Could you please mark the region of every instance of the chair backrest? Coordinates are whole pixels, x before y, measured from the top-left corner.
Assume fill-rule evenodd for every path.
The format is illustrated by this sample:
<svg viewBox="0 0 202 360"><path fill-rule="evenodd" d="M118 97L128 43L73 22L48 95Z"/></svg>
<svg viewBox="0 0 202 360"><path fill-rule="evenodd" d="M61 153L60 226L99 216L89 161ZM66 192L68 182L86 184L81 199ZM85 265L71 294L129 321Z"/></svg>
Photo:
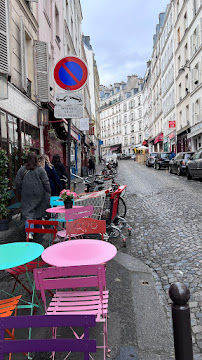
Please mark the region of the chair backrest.
<svg viewBox="0 0 202 360"><path fill-rule="evenodd" d="M86 234L84 235L91 234L100 234L102 235L102 239L104 239L104 233L106 233L106 221L104 220L100 220L89 218L81 218L83 219L78 219L72 222L68 222L66 225L66 234L70 236L68 237L71 238L71 234L76 234L74 235L83 234L81 235Z"/></svg>
<svg viewBox="0 0 202 360"><path fill-rule="evenodd" d="M93 205L88 205L90 206L80 206L68 209L65 209L65 218L67 221L72 220L78 219L91 216L93 215L94 207Z"/></svg>
<svg viewBox="0 0 202 360"><path fill-rule="evenodd" d="M4 354L9 353L32 352L42 352L57 351L62 352L67 351L84 353L84 360L89 360L89 352L96 352L96 341L92 339L89 339L89 328L96 326L95 315L36 315L34 316L21 316L4 318L0 318L0 360L4 360ZM84 337L75 339L62 338L56 339L38 339L8 340L10 341L4 340L4 333L6 328L42 328L44 327L80 327L84 328ZM49 335L52 335L51 330Z"/></svg>
<svg viewBox="0 0 202 360"><path fill-rule="evenodd" d="M50 205L51 207L56 206L63 206L64 204L63 200L58 196L51 196L50 199Z"/></svg>
<svg viewBox="0 0 202 360"><path fill-rule="evenodd" d="M104 263L99 265L72 266L68 267L53 267L34 269L33 274L34 272L35 283L36 289L41 291L42 298L46 311L46 299L45 290L58 289L71 289L91 287L95 287L99 288L101 301L103 300L103 292L106 288L106 276Z"/></svg>
<svg viewBox="0 0 202 360"><path fill-rule="evenodd" d="M26 239L26 241L29 241L29 234L30 232L35 233L44 233L53 234L53 238L55 239L57 232L58 221L42 220L36 220L28 219L27 222L28 222L28 226L25 230L27 234ZM36 225L47 226L51 226L48 228L41 228L31 227L31 225Z"/></svg>
<svg viewBox="0 0 202 360"><path fill-rule="evenodd" d="M12 297L8 299L6 299L0 300L0 318L2 317L6 317L11 316L13 312L16 308L19 302L22 295L20 295L18 296Z"/></svg>

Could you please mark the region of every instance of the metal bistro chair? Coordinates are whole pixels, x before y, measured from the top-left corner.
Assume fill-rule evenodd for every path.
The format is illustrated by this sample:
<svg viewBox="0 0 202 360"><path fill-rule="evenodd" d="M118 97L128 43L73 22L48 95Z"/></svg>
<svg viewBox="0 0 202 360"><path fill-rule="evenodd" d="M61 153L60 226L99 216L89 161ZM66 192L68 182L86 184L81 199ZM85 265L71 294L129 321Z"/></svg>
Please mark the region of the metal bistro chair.
<svg viewBox="0 0 202 360"><path fill-rule="evenodd" d="M17 314L17 307L22 307L23 309L23 306L18 306L18 304L22 296L23 295L19 295L19 296L8 298L10 299L4 299L0 300L0 323L2 318L10 317L14 312L14 316L18 315ZM14 335L15 329L16 328L12 326L8 326L8 327L9 328L5 327L5 330L9 337L8 338L4 338L4 340L16 340ZM12 354L10 351L8 359L11 360L12 356ZM12 330L8 330L11 328L12 328ZM24 355L27 355L25 352Z"/></svg>
<svg viewBox="0 0 202 360"><path fill-rule="evenodd" d="M103 345L96 347L104 349L104 360L106 360L106 354L108 353L107 328L108 297L109 293L106 289L106 283L105 266L102 264L100 265L73 266L67 267L52 267L36 269L34 270L34 274L36 289L41 291L41 295L45 308L45 313L48 315L67 315L65 314L74 315L87 315L91 314L96 316L96 322L102 323L103 327ZM48 306L46 302L46 290L52 290L57 289ZM76 331L72 328L74 335L78 338ZM93 288L90 290L86 290L86 288ZM56 335L56 328L55 330L55 337Z"/></svg>
<svg viewBox="0 0 202 360"><path fill-rule="evenodd" d="M67 223L66 228L66 234L69 238L70 241L73 233L73 236L77 235L81 237L85 236L91 236L100 234L102 240L105 240L106 232L106 221L104 220L98 220L91 218L81 218L83 219L78 219L74 221Z"/></svg>
<svg viewBox="0 0 202 360"><path fill-rule="evenodd" d="M89 360L89 352L96 352L96 341L92 339L89 339L89 328L96 326L95 316L91 315L74 315L76 316L66 315L61 316L57 315L53 316L41 315L36 315L34 316L22 316L0 319L0 360L4 360L4 354L9 353L19 353L24 351L37 353L42 352L56 351L61 352L75 352L84 353L84 360ZM4 332L6 328L39 328L48 327L53 328L58 326L61 327L80 327L84 328L84 334L83 338L79 338L73 339L69 338L49 339L21 339L5 341L4 336Z"/></svg>
<svg viewBox="0 0 202 360"><path fill-rule="evenodd" d="M79 206L76 208L66 209L65 212L66 225L66 229L62 230L57 233L57 238L58 236L61 240L65 240L68 239L67 233L66 230L68 227L74 220L86 217L90 217L93 215L94 209L93 205L89 205L91 206ZM78 237L78 233L77 236L75 237Z"/></svg>

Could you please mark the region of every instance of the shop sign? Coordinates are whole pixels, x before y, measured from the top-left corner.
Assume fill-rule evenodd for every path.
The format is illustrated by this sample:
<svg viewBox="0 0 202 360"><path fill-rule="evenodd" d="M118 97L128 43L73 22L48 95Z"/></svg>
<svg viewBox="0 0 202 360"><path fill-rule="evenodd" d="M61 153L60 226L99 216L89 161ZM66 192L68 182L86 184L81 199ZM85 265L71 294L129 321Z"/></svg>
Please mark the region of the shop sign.
<svg viewBox="0 0 202 360"><path fill-rule="evenodd" d="M80 130L83 131L88 131L89 129L89 118L81 118L80 121Z"/></svg>
<svg viewBox="0 0 202 360"><path fill-rule="evenodd" d="M173 121L169 121L169 128L176 128L176 121L175 120Z"/></svg>
<svg viewBox="0 0 202 360"><path fill-rule="evenodd" d="M174 132L173 131L170 135L169 133L169 138L170 140L173 139L175 135L174 136Z"/></svg>

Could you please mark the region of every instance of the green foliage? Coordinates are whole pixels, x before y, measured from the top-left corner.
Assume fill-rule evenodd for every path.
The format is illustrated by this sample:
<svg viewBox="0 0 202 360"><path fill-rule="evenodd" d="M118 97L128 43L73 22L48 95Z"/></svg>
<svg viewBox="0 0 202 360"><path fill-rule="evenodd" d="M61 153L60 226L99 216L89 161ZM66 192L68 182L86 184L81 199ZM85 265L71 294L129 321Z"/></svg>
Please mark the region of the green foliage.
<svg viewBox="0 0 202 360"><path fill-rule="evenodd" d="M3 149L0 148L0 219L4 219L7 218L8 212L9 211L5 208L9 205L8 204L10 197L9 188L8 183L9 185L9 180L7 176L8 174L8 159L6 153Z"/></svg>

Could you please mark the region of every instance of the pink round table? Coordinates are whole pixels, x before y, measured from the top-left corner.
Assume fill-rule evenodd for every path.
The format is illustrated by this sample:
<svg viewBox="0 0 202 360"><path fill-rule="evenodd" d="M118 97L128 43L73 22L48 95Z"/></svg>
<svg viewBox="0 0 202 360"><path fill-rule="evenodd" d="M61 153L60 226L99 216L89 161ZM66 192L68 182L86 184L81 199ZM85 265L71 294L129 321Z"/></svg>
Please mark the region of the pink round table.
<svg viewBox="0 0 202 360"><path fill-rule="evenodd" d="M51 213L55 213L53 214L58 213L65 213L65 209L64 205L62 206L53 207L46 209L46 212ZM74 209L82 207L80 206L73 206L72 208Z"/></svg>
<svg viewBox="0 0 202 360"><path fill-rule="evenodd" d="M57 267L68 266L95 265L98 265L106 262L110 260L117 254L117 250L115 246L107 242L101 240L87 239L81 239L79 240L73 240L67 241L53 245L49 247L44 250L41 256L44 261L49 264Z"/></svg>

